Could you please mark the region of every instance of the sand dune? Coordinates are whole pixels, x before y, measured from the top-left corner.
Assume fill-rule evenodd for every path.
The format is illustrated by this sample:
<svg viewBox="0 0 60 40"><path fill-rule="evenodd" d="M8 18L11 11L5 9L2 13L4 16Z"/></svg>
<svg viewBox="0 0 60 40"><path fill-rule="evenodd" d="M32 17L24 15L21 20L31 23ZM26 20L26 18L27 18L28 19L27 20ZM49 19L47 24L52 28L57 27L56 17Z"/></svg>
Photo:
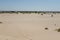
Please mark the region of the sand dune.
<svg viewBox="0 0 60 40"><path fill-rule="evenodd" d="M56 29L60 28L60 14L42 14L44 15L38 14L32 14L34 13L30 14L10 14L4 13L6 14L0 14L0 22L3 22L1 23L0 24L0 40L60 40L60 32L55 31L55 29ZM48 28L48 30L45 30L45 28ZM53 17L50 16L53 15Z"/></svg>

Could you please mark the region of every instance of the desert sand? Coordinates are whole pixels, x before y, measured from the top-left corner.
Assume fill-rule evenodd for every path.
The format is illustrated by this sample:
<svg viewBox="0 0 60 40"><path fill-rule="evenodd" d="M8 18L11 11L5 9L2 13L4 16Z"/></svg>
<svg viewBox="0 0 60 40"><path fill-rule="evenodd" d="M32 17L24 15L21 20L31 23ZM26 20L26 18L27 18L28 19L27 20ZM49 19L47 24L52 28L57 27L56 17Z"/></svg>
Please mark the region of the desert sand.
<svg viewBox="0 0 60 40"><path fill-rule="evenodd" d="M46 13L48 14L42 14L44 15L38 14L33 14L35 13L29 14L24 14L18 13L20 14L13 14L5 13L3 14L4 13L0 14L0 40L60 40L60 32L57 32L56 29L60 28L60 14L56 14L58 13L54 14L51 13L51 14ZM54 16L51 16L52 15Z"/></svg>

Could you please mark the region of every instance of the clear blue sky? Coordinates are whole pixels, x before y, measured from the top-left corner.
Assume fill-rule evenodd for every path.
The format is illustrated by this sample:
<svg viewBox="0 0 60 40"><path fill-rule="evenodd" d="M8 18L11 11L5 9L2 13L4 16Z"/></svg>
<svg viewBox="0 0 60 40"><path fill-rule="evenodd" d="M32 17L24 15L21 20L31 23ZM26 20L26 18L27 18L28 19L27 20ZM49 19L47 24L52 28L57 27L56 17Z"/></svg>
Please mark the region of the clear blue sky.
<svg viewBox="0 0 60 40"><path fill-rule="evenodd" d="M33 10L38 11L60 11L60 0L0 0L0 10L6 10L4 11L8 10L9 12L9 10L20 11L33 11L31 10L35 11Z"/></svg>

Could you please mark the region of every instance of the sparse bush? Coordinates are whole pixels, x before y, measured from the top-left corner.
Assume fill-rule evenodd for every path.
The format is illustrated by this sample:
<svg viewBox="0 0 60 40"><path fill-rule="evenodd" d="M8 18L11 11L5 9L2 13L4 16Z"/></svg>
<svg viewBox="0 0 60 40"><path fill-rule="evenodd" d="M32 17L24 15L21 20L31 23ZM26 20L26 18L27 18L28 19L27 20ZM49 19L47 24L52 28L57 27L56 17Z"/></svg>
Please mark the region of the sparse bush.
<svg viewBox="0 0 60 40"><path fill-rule="evenodd" d="M43 15L42 13L41 15Z"/></svg>
<svg viewBox="0 0 60 40"><path fill-rule="evenodd" d="M60 28L56 31L60 32Z"/></svg>
<svg viewBox="0 0 60 40"><path fill-rule="evenodd" d="M56 26L56 24L53 25Z"/></svg>
<svg viewBox="0 0 60 40"><path fill-rule="evenodd" d="M1 21L0 24L2 23Z"/></svg>
<svg viewBox="0 0 60 40"><path fill-rule="evenodd" d="M25 14L24 12L23 14Z"/></svg>
<svg viewBox="0 0 60 40"><path fill-rule="evenodd" d="M40 14L39 12L38 14Z"/></svg>
<svg viewBox="0 0 60 40"><path fill-rule="evenodd" d="M48 30L47 26L45 29L46 30Z"/></svg>
<svg viewBox="0 0 60 40"><path fill-rule="evenodd" d="M45 14L47 13L42 13Z"/></svg>
<svg viewBox="0 0 60 40"><path fill-rule="evenodd" d="M53 17L53 15L50 16Z"/></svg>
<svg viewBox="0 0 60 40"><path fill-rule="evenodd" d="M59 29L55 29L55 31L60 32L60 27Z"/></svg>

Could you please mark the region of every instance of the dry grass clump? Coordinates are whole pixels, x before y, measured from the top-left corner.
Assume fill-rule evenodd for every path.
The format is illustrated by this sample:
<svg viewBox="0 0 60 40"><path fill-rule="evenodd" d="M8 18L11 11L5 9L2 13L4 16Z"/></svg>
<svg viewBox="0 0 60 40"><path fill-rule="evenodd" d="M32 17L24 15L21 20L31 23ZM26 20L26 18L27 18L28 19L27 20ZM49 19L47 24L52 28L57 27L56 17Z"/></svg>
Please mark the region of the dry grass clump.
<svg viewBox="0 0 60 40"><path fill-rule="evenodd" d="M56 26L56 24L53 25Z"/></svg>
<svg viewBox="0 0 60 40"><path fill-rule="evenodd" d="M50 16L53 17L53 15Z"/></svg>
<svg viewBox="0 0 60 40"><path fill-rule="evenodd" d="M0 22L1 25L3 22Z"/></svg>
<svg viewBox="0 0 60 40"><path fill-rule="evenodd" d="M39 12L38 14L40 14Z"/></svg>
<svg viewBox="0 0 60 40"><path fill-rule="evenodd" d="M47 13L42 13L45 14Z"/></svg>
<svg viewBox="0 0 60 40"><path fill-rule="evenodd" d="M43 15L42 13L41 15Z"/></svg>
<svg viewBox="0 0 60 40"><path fill-rule="evenodd" d="M45 29L46 30L48 30L47 26Z"/></svg>
<svg viewBox="0 0 60 40"><path fill-rule="evenodd" d="M60 32L60 28L56 29L55 30L55 31Z"/></svg>

